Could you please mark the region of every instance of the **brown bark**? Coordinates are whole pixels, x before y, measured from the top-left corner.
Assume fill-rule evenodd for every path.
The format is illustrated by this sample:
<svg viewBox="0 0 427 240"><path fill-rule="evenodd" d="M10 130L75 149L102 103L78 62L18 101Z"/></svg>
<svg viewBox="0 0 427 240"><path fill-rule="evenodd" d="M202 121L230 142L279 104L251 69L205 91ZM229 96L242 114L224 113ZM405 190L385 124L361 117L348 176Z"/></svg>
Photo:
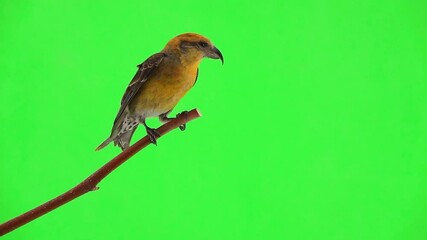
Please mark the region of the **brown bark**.
<svg viewBox="0 0 427 240"><path fill-rule="evenodd" d="M108 175L114 170L139 151L151 143L148 136L145 136L137 142L111 160L75 187L71 189L59 196L29 211L6 222L0 225L0 236L4 235L41 216L75 199L76 198L89 192L98 189L97 185ZM200 113L197 109L193 109L186 114L182 114L178 117L166 123L157 129L161 136L178 127L192 120L201 116Z"/></svg>

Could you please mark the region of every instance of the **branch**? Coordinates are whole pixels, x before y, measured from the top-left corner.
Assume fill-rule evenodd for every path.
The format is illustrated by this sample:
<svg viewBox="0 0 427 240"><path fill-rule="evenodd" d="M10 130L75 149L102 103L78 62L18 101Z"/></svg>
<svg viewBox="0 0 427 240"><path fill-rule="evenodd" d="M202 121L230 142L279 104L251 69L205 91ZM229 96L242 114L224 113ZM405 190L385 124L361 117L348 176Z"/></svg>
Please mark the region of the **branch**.
<svg viewBox="0 0 427 240"><path fill-rule="evenodd" d="M27 212L0 225L0 237L43 215L75 199L76 198L89 192L98 189L97 184L99 183L114 170L139 151L151 143L149 137L145 136L137 142L118 155L103 166L79 184L73 188L59 196ZM193 109L186 114L182 114L178 117L168 122L157 129L161 136L178 127L192 120L201 116L200 112L196 109Z"/></svg>

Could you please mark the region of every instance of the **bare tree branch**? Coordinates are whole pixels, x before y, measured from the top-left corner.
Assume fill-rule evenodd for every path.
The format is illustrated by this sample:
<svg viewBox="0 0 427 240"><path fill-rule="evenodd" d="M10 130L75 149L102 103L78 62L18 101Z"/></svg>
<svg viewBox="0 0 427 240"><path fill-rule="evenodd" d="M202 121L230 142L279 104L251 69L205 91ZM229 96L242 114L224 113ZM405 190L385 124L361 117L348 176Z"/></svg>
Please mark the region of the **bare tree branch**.
<svg viewBox="0 0 427 240"><path fill-rule="evenodd" d="M43 215L75 199L76 198L89 192L98 189L97 184L101 182L105 177L139 151L151 143L149 137L145 136L137 142L111 160L75 187L55 198L27 212L0 225L0 237ZM193 109L186 114L182 114L178 117L163 125L157 129L161 136L178 127L192 120L201 116L200 112L196 109Z"/></svg>

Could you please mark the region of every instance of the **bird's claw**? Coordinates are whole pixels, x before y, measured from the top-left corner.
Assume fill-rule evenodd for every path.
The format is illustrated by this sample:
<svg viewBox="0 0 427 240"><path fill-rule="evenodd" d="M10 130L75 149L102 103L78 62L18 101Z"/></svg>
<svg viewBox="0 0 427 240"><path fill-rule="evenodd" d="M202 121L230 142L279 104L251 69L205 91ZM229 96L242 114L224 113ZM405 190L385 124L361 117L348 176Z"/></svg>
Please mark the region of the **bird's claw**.
<svg viewBox="0 0 427 240"><path fill-rule="evenodd" d="M160 134L156 129L150 128L146 128L146 130L147 134L150 139L151 143L155 144L156 146L157 144L157 138L161 137L160 136Z"/></svg>
<svg viewBox="0 0 427 240"><path fill-rule="evenodd" d="M188 111L182 111L182 112L177 114L176 117L177 118L181 117L182 116L185 118L189 117L188 116ZM183 131L186 129L186 124L183 124L179 126L179 128L182 132Z"/></svg>

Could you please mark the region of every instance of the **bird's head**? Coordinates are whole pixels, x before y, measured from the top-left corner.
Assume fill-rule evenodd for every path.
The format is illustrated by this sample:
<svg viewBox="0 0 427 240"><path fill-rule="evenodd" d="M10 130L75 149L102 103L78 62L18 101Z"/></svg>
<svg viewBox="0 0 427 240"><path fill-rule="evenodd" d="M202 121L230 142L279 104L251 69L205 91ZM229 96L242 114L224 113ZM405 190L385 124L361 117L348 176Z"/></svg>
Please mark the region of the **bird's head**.
<svg viewBox="0 0 427 240"><path fill-rule="evenodd" d="M192 62L199 62L204 57L215 59L220 59L224 63L223 57L220 51L214 46L210 40L203 36L195 33L185 33L175 37L169 41L163 50L163 52L169 52L174 53L179 55L181 61Z"/></svg>

